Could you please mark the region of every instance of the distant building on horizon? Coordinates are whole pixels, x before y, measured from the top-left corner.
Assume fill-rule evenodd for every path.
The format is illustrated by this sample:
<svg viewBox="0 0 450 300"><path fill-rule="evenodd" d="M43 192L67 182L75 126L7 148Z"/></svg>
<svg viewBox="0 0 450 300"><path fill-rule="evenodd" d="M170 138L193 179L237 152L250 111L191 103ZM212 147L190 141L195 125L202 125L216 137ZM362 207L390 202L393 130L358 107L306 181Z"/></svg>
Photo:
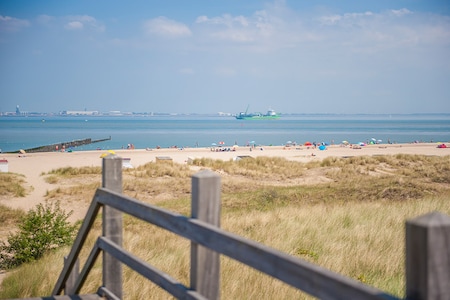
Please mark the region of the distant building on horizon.
<svg viewBox="0 0 450 300"><path fill-rule="evenodd" d="M100 113L97 111L89 111L85 110L81 111L75 111L69 110L67 111L63 111L62 110L61 115L73 115L77 116L81 115L86 116L98 115Z"/></svg>

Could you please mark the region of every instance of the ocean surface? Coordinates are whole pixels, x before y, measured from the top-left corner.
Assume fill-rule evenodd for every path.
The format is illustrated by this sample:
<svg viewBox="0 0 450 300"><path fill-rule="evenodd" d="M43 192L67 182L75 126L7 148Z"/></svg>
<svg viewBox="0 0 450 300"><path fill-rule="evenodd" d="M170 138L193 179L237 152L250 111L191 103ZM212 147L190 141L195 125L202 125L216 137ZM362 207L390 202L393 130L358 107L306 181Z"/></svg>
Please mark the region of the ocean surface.
<svg viewBox="0 0 450 300"><path fill-rule="evenodd" d="M351 143L378 141L383 143L439 142L450 142L450 114L412 115L288 115L276 120L238 120L229 116L190 116L186 115L174 116L68 116L32 117L4 116L0 117L0 148L4 153L46 145L90 138L97 140L111 137L111 140L78 147L72 150L116 149L127 148L128 144L133 144L135 148L175 147L209 147L214 143L218 144L222 142L224 146L237 144L243 146L252 143L259 145L283 145L288 142L305 143L306 141L330 144L338 144L345 140Z"/></svg>

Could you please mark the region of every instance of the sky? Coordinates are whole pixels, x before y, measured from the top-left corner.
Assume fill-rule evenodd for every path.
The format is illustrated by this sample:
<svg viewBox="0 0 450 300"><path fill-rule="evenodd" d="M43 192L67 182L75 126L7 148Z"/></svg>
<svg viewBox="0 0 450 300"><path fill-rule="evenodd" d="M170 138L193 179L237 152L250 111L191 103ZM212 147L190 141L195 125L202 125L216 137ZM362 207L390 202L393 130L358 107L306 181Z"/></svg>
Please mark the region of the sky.
<svg viewBox="0 0 450 300"><path fill-rule="evenodd" d="M83 110L135 112L204 113L251 111L275 110L280 113L394 114L427 113L450 113L450 0L380 0L374 1L344 0L340 1L292 0L259 1L253 0L167 0L163 1L149 0L121 1L115 0L0 0L0 112L14 111L18 104L22 112L58 112L66 110Z"/></svg>

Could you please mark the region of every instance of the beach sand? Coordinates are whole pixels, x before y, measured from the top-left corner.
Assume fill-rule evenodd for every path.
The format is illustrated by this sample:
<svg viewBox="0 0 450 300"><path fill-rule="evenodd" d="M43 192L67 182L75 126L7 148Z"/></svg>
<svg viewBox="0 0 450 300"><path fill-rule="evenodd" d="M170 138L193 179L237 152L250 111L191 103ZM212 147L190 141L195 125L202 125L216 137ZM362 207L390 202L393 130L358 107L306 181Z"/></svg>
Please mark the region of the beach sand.
<svg viewBox="0 0 450 300"><path fill-rule="evenodd" d="M277 157L283 157L289 160L305 162L316 160L321 160L327 157L346 157L366 155L420 154L434 156L441 156L450 155L450 148L437 148L437 143L417 143L415 144L380 144L363 146L356 149L350 146L331 145L325 150L311 147L301 146L284 147L280 146L267 146L251 148L247 147L238 147L233 151L214 151L210 148L189 148L179 149L169 148L148 150L144 149L122 150L114 150L117 156L128 159L133 167L156 161L160 157L169 157L176 163L187 164L189 159L202 158L220 159L226 161L241 156L247 156L256 157L260 156ZM55 152L14 154L0 154L0 159L7 159L9 172L22 174L31 191L24 197L20 198L0 199L0 203L10 207L28 210L43 202L46 191L54 189L54 185L46 183L41 175L55 169L65 167L102 166L102 160L101 156L105 151L97 150L95 151Z"/></svg>

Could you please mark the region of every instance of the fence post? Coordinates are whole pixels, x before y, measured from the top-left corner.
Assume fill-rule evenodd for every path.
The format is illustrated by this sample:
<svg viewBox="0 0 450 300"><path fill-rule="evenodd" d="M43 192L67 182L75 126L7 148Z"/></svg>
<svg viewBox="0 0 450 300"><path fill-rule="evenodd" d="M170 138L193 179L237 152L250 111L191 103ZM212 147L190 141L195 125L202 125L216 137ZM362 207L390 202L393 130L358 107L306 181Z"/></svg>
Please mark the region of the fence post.
<svg viewBox="0 0 450 300"><path fill-rule="evenodd" d="M434 212L406 221L406 293L407 299L425 299L429 300L440 299L449 299L450 291L450 217L444 214L437 212Z"/></svg>
<svg viewBox="0 0 450 300"><path fill-rule="evenodd" d="M116 296L121 299L123 298L122 285L122 263L105 252L103 254L103 286L113 293ZM122 193L122 158L112 154L103 158L102 165L102 187L118 193ZM103 208L103 218L102 222L103 228L103 236L109 239L121 247L122 245L122 212L119 211L111 207L105 206Z"/></svg>
<svg viewBox="0 0 450 300"><path fill-rule="evenodd" d="M215 226L220 227L220 210L221 206L220 201L220 176L210 170L206 170L194 174L192 178L192 196L191 211L192 217L208 223ZM220 299L220 255L215 252L195 243L191 243L191 268L190 272L191 288L205 297L209 299Z"/></svg>
<svg viewBox="0 0 450 300"><path fill-rule="evenodd" d="M72 269L72 270L67 279L64 288L64 294L67 295L74 295L74 291L76 280L78 279L79 273L79 259L77 259ZM65 265L69 262L67 261L68 257L66 255L64 258L64 265Z"/></svg>

